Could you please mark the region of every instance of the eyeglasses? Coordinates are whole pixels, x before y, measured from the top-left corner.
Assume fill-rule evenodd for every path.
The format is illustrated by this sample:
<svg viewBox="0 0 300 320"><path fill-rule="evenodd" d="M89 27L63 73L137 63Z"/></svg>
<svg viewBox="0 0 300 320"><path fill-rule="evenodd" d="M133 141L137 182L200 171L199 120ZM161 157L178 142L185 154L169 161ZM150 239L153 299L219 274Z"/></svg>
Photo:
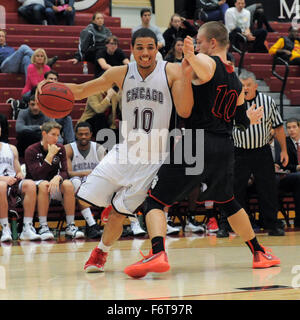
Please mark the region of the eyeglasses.
<svg viewBox="0 0 300 320"><path fill-rule="evenodd" d="M113 42L109 42L108 44L114 45L118 45L117 44L116 42L111 43Z"/></svg>

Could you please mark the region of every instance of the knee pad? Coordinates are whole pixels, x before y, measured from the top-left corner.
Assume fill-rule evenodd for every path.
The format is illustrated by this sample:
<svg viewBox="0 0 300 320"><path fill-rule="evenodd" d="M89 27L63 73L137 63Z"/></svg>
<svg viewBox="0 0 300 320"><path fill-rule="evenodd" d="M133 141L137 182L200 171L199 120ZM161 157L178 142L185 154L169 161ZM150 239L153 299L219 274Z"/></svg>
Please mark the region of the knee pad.
<svg viewBox="0 0 300 320"><path fill-rule="evenodd" d="M225 214L227 218L233 215L239 211L241 209L242 209L241 205L238 203L236 199L234 199L230 201L225 203L219 204L219 206L223 211Z"/></svg>
<svg viewBox="0 0 300 320"><path fill-rule="evenodd" d="M163 210L165 206L152 198L153 197L148 196L147 197L144 202L142 208L142 212L145 217L149 211L150 212L153 209L158 209L163 211Z"/></svg>

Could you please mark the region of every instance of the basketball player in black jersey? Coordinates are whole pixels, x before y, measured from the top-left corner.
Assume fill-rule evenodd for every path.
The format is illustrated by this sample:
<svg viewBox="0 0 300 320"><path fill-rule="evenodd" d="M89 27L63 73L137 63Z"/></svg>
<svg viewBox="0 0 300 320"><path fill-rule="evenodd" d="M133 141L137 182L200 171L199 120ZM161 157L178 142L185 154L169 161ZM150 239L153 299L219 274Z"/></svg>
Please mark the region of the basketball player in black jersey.
<svg viewBox="0 0 300 320"><path fill-rule="evenodd" d="M194 102L192 113L189 119L189 126L193 134L193 146L200 143L194 138L197 129L204 129L204 168L201 174L192 175L186 174L187 164L163 164L158 173L155 185L149 191L149 195L144 203L144 212L149 236L152 243L152 249L149 255L140 261L125 268L124 272L130 276L136 278L144 277L148 272L163 272L168 269L168 261L164 246L164 242L166 229L163 208L183 199L187 195L197 186L203 183L208 187L200 196L200 201L210 200L216 202L224 211L233 230L243 238L253 254L253 268L264 268L279 264L281 261L258 243L246 212L234 198L233 189L233 176L234 152L231 134L233 126L233 122L242 130L252 124L259 123L263 114L262 107L253 106L246 112L243 88L232 67L227 61L226 57L227 49L229 43L227 30L223 24L218 22L208 22L200 27L197 37L197 48L200 54L194 55L193 38L187 37L184 41L184 53L185 59L182 66L185 70L184 74L187 80L191 83ZM182 92L189 98L191 91ZM179 143L175 148L176 155L176 147L181 148Z"/></svg>

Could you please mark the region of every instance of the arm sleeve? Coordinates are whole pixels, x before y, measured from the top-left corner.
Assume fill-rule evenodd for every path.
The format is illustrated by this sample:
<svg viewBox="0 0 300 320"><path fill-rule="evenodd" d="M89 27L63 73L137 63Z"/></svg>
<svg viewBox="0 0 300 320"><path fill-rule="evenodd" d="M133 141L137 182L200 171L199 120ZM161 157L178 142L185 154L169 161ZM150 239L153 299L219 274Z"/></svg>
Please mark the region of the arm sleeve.
<svg viewBox="0 0 300 320"><path fill-rule="evenodd" d="M32 83L34 76L34 66L31 64L30 64L27 69L27 75L25 85L22 91L22 95L23 95L27 92L31 91L32 87L33 87Z"/></svg>
<svg viewBox="0 0 300 320"><path fill-rule="evenodd" d="M246 113L247 108L246 107L246 103L243 104L238 106L237 106L234 118L235 123L235 127L239 129L240 130L244 131L249 127L250 123L250 121Z"/></svg>
<svg viewBox="0 0 300 320"><path fill-rule="evenodd" d="M101 113L104 112L104 108L109 105L112 104L106 100L103 96L104 95L94 95L89 97L87 102L90 107L97 113Z"/></svg>
<svg viewBox="0 0 300 320"><path fill-rule="evenodd" d="M41 166L40 163L38 159L37 158L37 154L35 149L30 147L26 149L25 154L26 173L34 180L39 180L43 179L46 180L48 176L52 169L52 166L45 161L44 160Z"/></svg>
<svg viewBox="0 0 300 320"><path fill-rule="evenodd" d="M192 25L191 25L189 21L185 20L184 19L183 24L186 28L186 32L187 32L189 36L194 37L197 33L197 29Z"/></svg>
<svg viewBox="0 0 300 320"><path fill-rule="evenodd" d="M155 26L155 27L152 28L152 31L154 31L157 37L157 41L163 44L164 47L165 45L165 40L159 28Z"/></svg>
<svg viewBox="0 0 300 320"><path fill-rule="evenodd" d="M214 10L218 9L219 7L218 3L217 3L213 1L202 0L198 0L201 8L202 8L207 11Z"/></svg>
<svg viewBox="0 0 300 320"><path fill-rule="evenodd" d="M95 45L94 40L93 41L94 37L93 32L89 30L89 25L88 27L81 31L79 41L78 50L75 54L74 57L79 61L84 61L87 50L92 46Z"/></svg>
<svg viewBox="0 0 300 320"><path fill-rule="evenodd" d="M282 38L278 39L276 43L269 49L269 54L274 55L275 55L278 50L283 49L284 45L284 40L285 39Z"/></svg>
<svg viewBox="0 0 300 320"><path fill-rule="evenodd" d="M269 97L270 101L270 105L272 110L271 115L272 123L272 127L275 128L279 127L279 126L283 125L283 121L279 111L275 102L271 97Z"/></svg>
<svg viewBox="0 0 300 320"><path fill-rule="evenodd" d="M236 28L236 22L232 13L230 10L227 10L225 14L225 25L227 28L229 32L230 32Z"/></svg>
<svg viewBox="0 0 300 320"><path fill-rule="evenodd" d="M16 132L19 134L31 132L40 130L40 126L38 125L27 125L25 120L26 118L27 110L21 110L16 121Z"/></svg>

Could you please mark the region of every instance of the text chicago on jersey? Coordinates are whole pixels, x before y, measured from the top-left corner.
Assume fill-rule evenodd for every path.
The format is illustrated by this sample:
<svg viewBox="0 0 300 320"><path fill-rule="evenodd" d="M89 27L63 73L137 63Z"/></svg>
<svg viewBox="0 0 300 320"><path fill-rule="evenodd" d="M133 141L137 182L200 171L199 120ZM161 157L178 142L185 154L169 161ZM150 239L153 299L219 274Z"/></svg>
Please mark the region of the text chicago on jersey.
<svg viewBox="0 0 300 320"><path fill-rule="evenodd" d="M163 94L161 91L154 89L142 87L138 87L130 89L126 92L127 102L138 100L147 100L161 103L162 105L164 98Z"/></svg>

